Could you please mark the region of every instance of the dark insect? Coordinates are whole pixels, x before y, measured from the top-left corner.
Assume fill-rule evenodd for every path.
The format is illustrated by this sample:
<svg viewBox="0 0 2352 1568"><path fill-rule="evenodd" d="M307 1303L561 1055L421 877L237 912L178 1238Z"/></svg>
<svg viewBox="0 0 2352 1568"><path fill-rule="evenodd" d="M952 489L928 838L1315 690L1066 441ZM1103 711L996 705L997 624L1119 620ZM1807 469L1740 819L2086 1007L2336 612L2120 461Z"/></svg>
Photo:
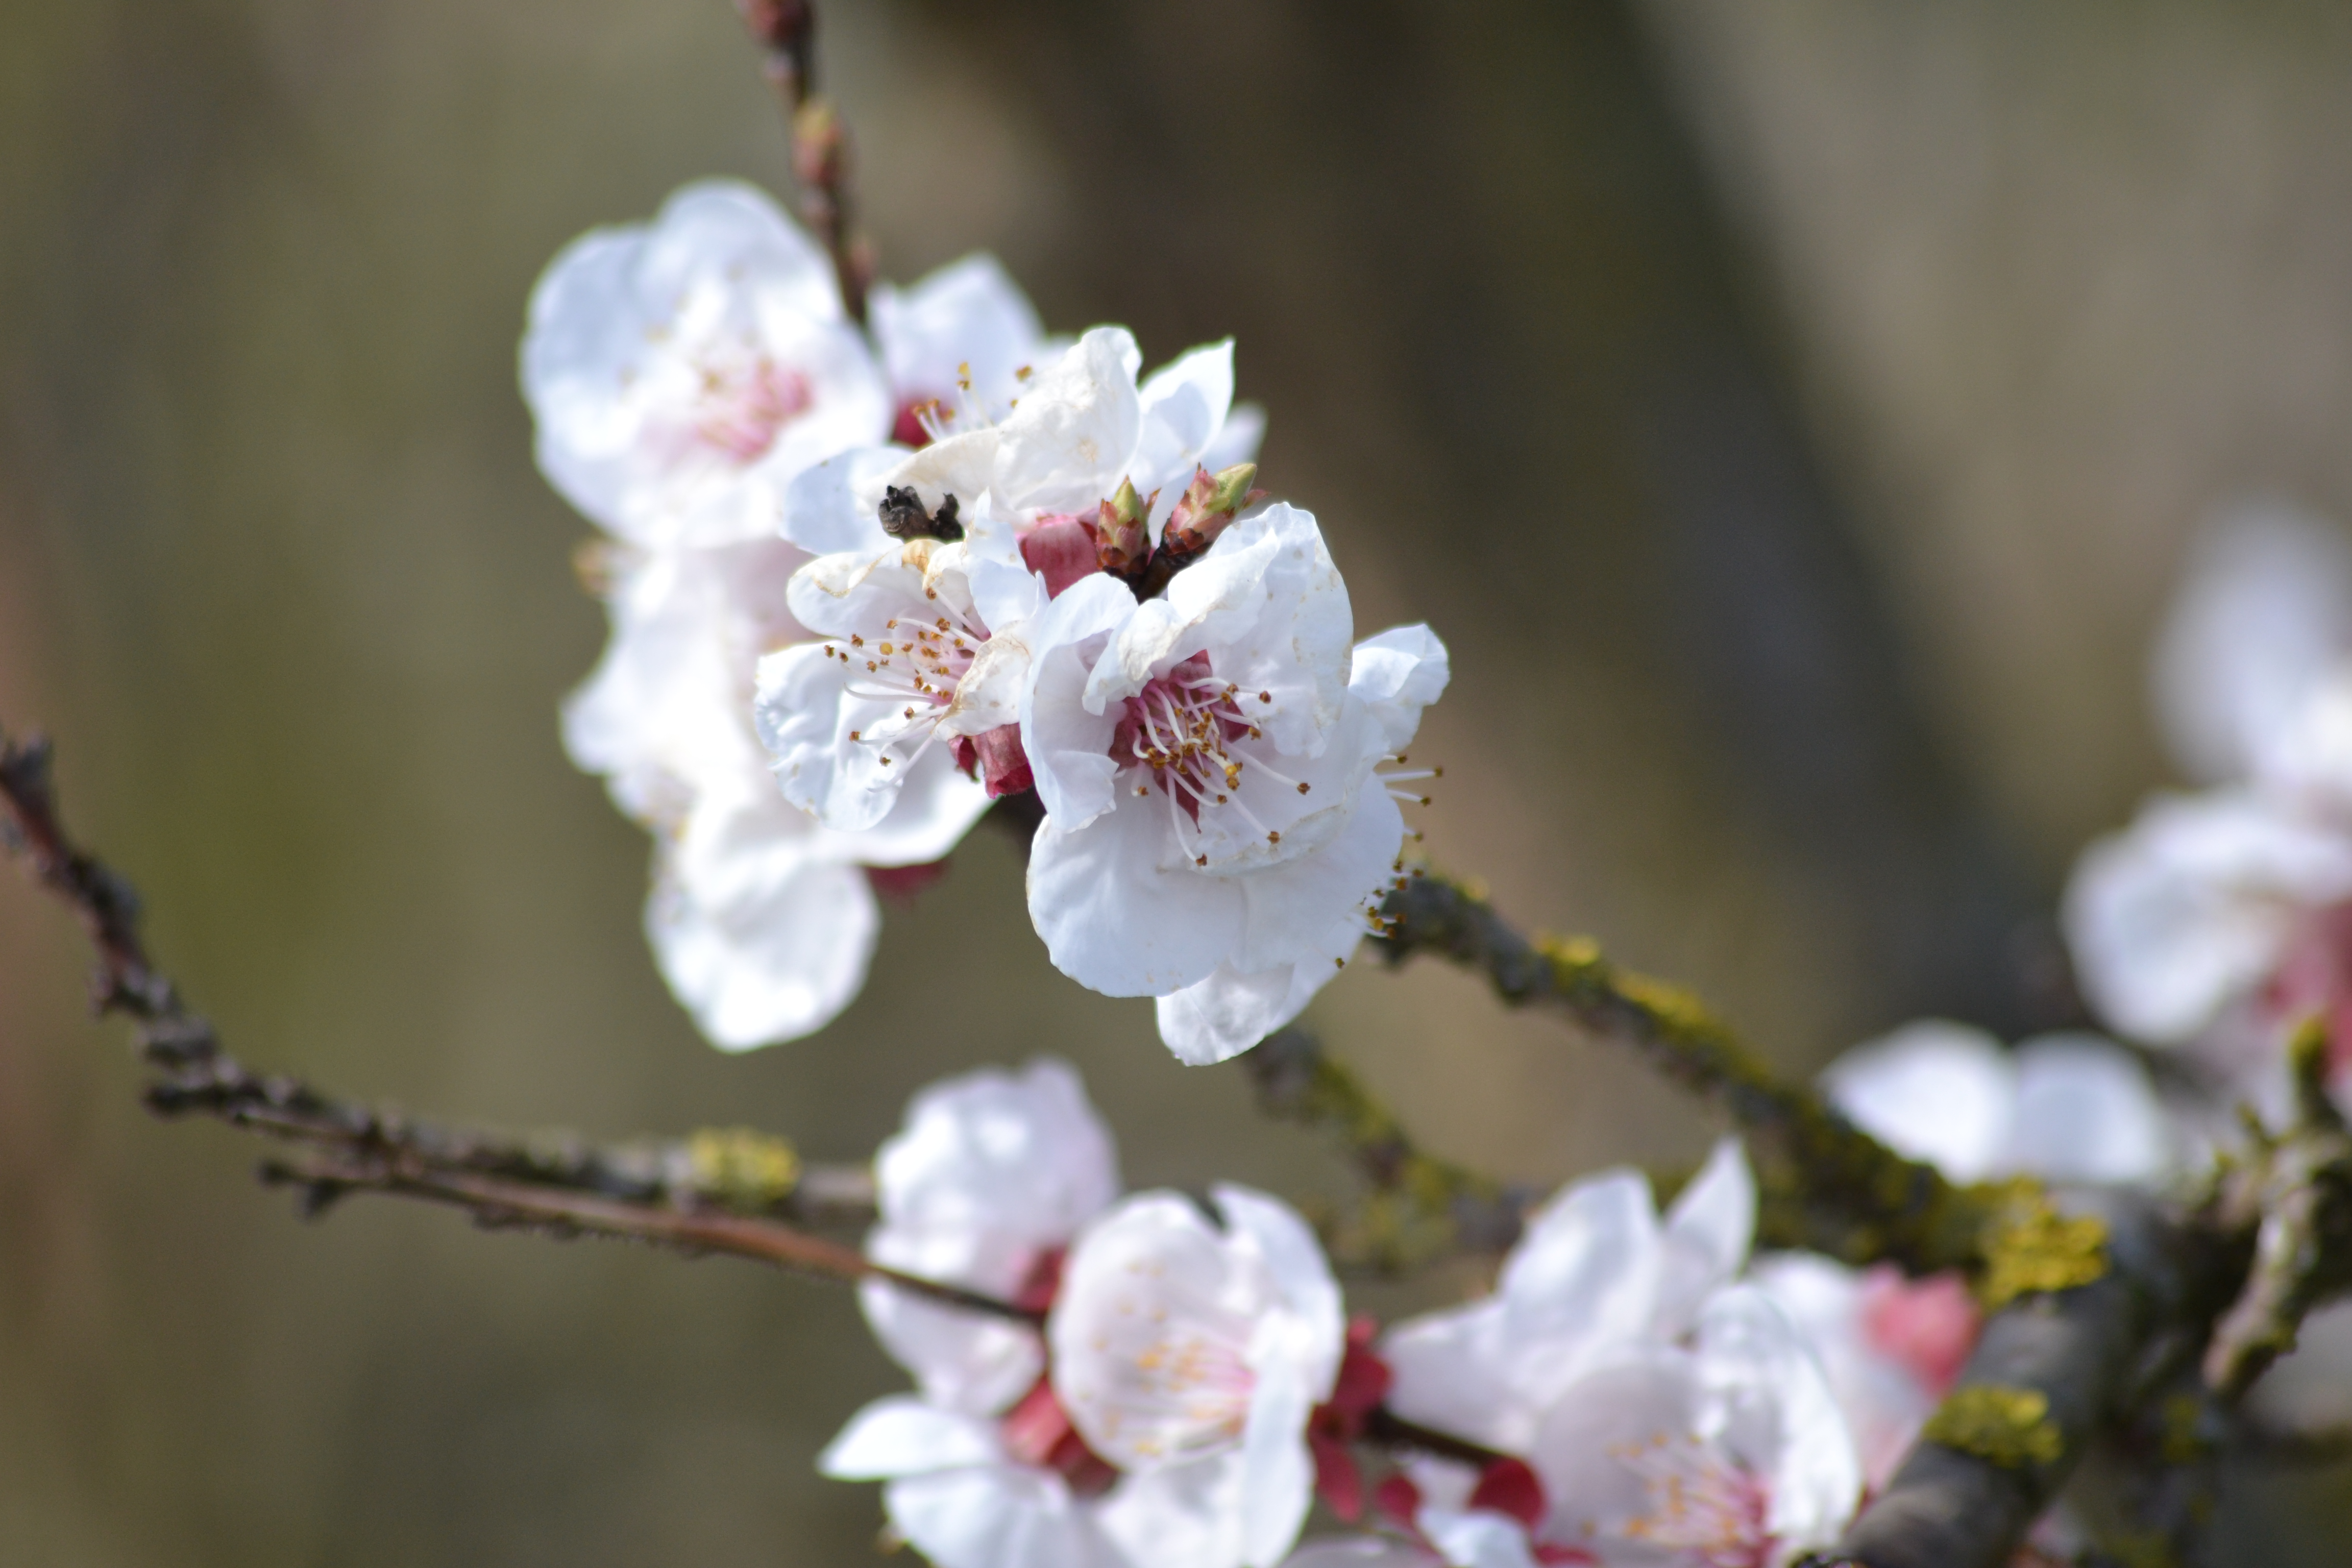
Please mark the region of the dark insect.
<svg viewBox="0 0 2352 1568"><path fill-rule="evenodd" d="M886 487L886 494L877 510L883 530L895 539L936 538L949 542L964 538L964 530L959 519L959 500L951 493L945 496L936 514L927 511L913 487Z"/></svg>

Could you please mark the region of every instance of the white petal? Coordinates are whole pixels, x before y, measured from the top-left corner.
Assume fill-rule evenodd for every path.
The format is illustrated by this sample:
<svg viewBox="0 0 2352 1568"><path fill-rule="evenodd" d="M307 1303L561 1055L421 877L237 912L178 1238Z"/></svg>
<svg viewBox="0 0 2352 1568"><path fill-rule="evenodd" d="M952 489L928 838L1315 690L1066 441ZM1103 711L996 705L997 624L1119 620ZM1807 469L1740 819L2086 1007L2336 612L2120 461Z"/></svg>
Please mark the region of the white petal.
<svg viewBox="0 0 2352 1568"><path fill-rule="evenodd" d="M1314 1403L1300 1368L1291 1362L1277 1360L1259 1371L1241 1447L1243 1486L1240 1500L1243 1562L1249 1568L1276 1568L1297 1541L1314 1501L1315 1466L1306 1438L1306 1426Z"/></svg>
<svg viewBox="0 0 2352 1568"><path fill-rule="evenodd" d="M2352 650L2352 546L2335 527L2294 507L2257 501L2220 515L2198 541L2158 647L2153 669L2158 712L2177 760L2191 776L2208 784L2243 779L2254 774L2270 747L2290 728L2307 694Z"/></svg>
<svg viewBox="0 0 2352 1568"><path fill-rule="evenodd" d="M1535 1215L1504 1267L1496 1297L1469 1306L1424 1315L1391 1328L1381 1347L1395 1375L1389 1404L1401 1415L1514 1453L1526 1453L1547 1410L1582 1372L1626 1346L1649 1342L1663 1262L1663 1238L1646 1180L1635 1172L1602 1173L1570 1185Z"/></svg>
<svg viewBox="0 0 2352 1568"><path fill-rule="evenodd" d="M1202 1459L1127 1476L1097 1507L1096 1517L1131 1568L1240 1568L1244 1553L1242 1496L1246 1480L1243 1455L1237 1448Z"/></svg>
<svg viewBox="0 0 2352 1568"><path fill-rule="evenodd" d="M1117 1551L1101 1532L1088 1506L1072 1498L1059 1475L1010 1464L945 1471L893 1481L885 1490L885 1507L892 1522L916 1550L939 1568L1124 1568Z"/></svg>
<svg viewBox="0 0 2352 1568"><path fill-rule="evenodd" d="M1234 387L1233 341L1195 348L1150 375L1139 388L1140 433L1129 476L1139 492L1160 491L1160 504L1153 509L1155 523L1162 522L1220 433L1232 403Z"/></svg>
<svg viewBox="0 0 2352 1568"><path fill-rule="evenodd" d="M1780 1543L1800 1549L1830 1543L1851 1518L1861 1496L1862 1476L1855 1447L1821 1367L1805 1342L1767 1295L1750 1286L1733 1286L1717 1294L1701 1315L1697 1337L1698 1367L1726 1447L1744 1466L1770 1484L1769 1522Z"/></svg>
<svg viewBox="0 0 2352 1568"><path fill-rule="evenodd" d="M1627 1458L1687 1441L1700 1426L1705 1400L1694 1357L1680 1350L1653 1346L1635 1348L1622 1358L1590 1370L1569 1385L1548 1409L1528 1455L1543 1485L1549 1512L1538 1533L1546 1542L1607 1550L1609 1536L1621 1536L1626 1525L1653 1512L1656 1504L1651 1487Z"/></svg>
<svg viewBox="0 0 2352 1568"><path fill-rule="evenodd" d="M877 510L861 499L885 474L894 472L908 455L903 447L887 446L855 448L818 463L798 475L786 489L779 520L782 537L815 555L853 552L870 558L893 547L895 542L882 529Z"/></svg>
<svg viewBox="0 0 2352 1568"><path fill-rule="evenodd" d="M2160 1179L2170 1167L2173 1140L2168 1121L2145 1068L2126 1050L2094 1035L2071 1034L2042 1037L2021 1044L2016 1052L2017 1103L2003 1166L2061 1183L2149 1183Z"/></svg>
<svg viewBox="0 0 2352 1568"><path fill-rule="evenodd" d="M1401 751L1410 744L1417 731L1422 710L1441 696L1450 679L1450 658L1442 641L1423 624L1390 629L1355 645L1349 690L1363 699L1381 727L1391 751Z"/></svg>
<svg viewBox="0 0 2352 1568"><path fill-rule="evenodd" d="M1672 1205L1663 1232L1664 1256L1654 1331L1662 1337L1676 1337L1689 1326L1707 1296L1738 1275L1746 1260L1755 1227L1757 1198L1755 1181L1738 1138L1727 1136L1717 1142L1706 1164Z"/></svg>
<svg viewBox="0 0 2352 1568"><path fill-rule="evenodd" d="M1027 632L1033 650L1033 681L1022 702L1023 742L1046 815L1066 831L1083 827L1113 806L1115 765L1108 754L1116 726L1114 718L1086 707L1082 700L1089 662L1101 652L1101 644L1132 616L1137 605L1130 589L1111 577L1097 574L1079 580L1051 603Z"/></svg>
<svg viewBox="0 0 2352 1568"><path fill-rule="evenodd" d="M1265 1546L1297 1501L1311 1489L1312 1468L1303 1454L1306 1413L1332 1386L1343 1338L1337 1289L1305 1224L1273 1198L1225 1186L1215 1194L1226 1228L1218 1231L1191 1201L1173 1194L1145 1194L1122 1202L1087 1228L1072 1250L1048 1324L1054 1386L1074 1425L1096 1451L1128 1470L1155 1470L1239 1450L1248 1458L1247 1550ZM1297 1466L1286 1456L1286 1443L1300 1446Z"/></svg>
<svg viewBox="0 0 2352 1568"><path fill-rule="evenodd" d="M663 855L646 913L646 932L664 978L709 1039L725 1050L741 1050L806 1036L833 1020L862 987L879 921L871 891L857 867L815 859L809 841L812 824L770 791L763 798L723 806L708 800L698 806L684 840Z"/></svg>
<svg viewBox="0 0 2352 1568"><path fill-rule="evenodd" d="M910 1396L896 1395L875 1401L860 1410L818 1458L819 1472L834 1479L869 1480L919 1474L940 1469L1001 1462L1003 1451L992 1424L944 1412Z"/></svg>
<svg viewBox="0 0 2352 1568"><path fill-rule="evenodd" d="M1454 1510L1423 1507L1415 1523L1441 1552L1449 1568L1537 1568L1525 1527L1515 1520L1486 1510Z"/></svg>
<svg viewBox="0 0 2352 1568"><path fill-rule="evenodd" d="M2126 832L2096 841L2079 860L2063 904L2063 924L2085 993L2103 1016L2122 1032L2158 1044L2185 1043L2235 998L2264 978L2280 960L2299 912L2352 896L2352 839L2297 818L2249 794L2220 794L2199 797L2157 797Z"/></svg>
<svg viewBox="0 0 2352 1568"><path fill-rule="evenodd" d="M1332 1391L1344 1350L1346 1328L1339 1290L1314 1232L1302 1216L1278 1198L1234 1184L1218 1184L1212 1189L1234 1245L1251 1248L1265 1264L1280 1308L1261 1320L1261 1327L1276 1318L1286 1321L1286 1332L1252 1357L1260 1367L1276 1355L1297 1370L1303 1394L1310 1405L1321 1403Z"/></svg>
<svg viewBox="0 0 2352 1568"><path fill-rule="evenodd" d="M1229 956L1246 915L1244 894L1234 879L1201 876L1182 858L1170 826L1148 807L1168 805L1156 793L1150 800L1129 800L1076 830L1066 829L1050 815L1033 839L1026 880L1030 917L1055 967L1080 984L1108 995L1159 996L1203 981Z"/></svg>
<svg viewBox="0 0 2352 1568"><path fill-rule="evenodd" d="M1343 961L1349 952L1339 952L1330 960L1317 958L1286 967L1245 975L1222 963L1207 979L1156 1000L1156 1018L1162 1042L1186 1065L1213 1065L1247 1050L1299 1016L1319 989L1338 972L1334 960ZM1350 952L1363 933L1350 930L1346 946Z"/></svg>
<svg viewBox="0 0 2352 1568"><path fill-rule="evenodd" d="M888 867L926 865L945 858L992 804L983 785L956 768L948 746L939 743L904 770L895 804L872 828L845 832L822 830L828 841L838 845L843 855L864 866Z"/></svg>
<svg viewBox="0 0 2352 1568"><path fill-rule="evenodd" d="M877 286L869 300L872 326L889 379L901 402L936 398L953 405L961 380L968 379L984 402L1014 395L1017 372L1035 361L1043 345L1043 332L1030 301L992 256L975 253L935 270L903 291L887 283Z"/></svg>
<svg viewBox="0 0 2352 1568"><path fill-rule="evenodd" d="M1905 1364L1883 1352L1871 1341L1863 1316L1863 1276L1857 1271L1815 1254L1782 1253L1757 1259L1748 1279L1769 1295L1811 1347L1819 1361L1863 1459L1865 1477L1882 1485L1906 1454L1937 1399Z"/></svg>
<svg viewBox="0 0 2352 1568"><path fill-rule="evenodd" d="M853 740L851 735L879 727L899 709L898 701L853 695L854 671L821 645L806 644L768 656L759 663L755 713L761 740L773 756L776 778L786 798L837 831L858 831L877 826L895 805L908 770L880 748Z"/></svg>
<svg viewBox="0 0 2352 1568"><path fill-rule="evenodd" d="M1059 512L1083 512L1108 497L1129 468L1142 420L1134 375L1140 358L1132 338L1124 329L1105 327L1089 330L1063 358L1036 375L1017 407L1000 426L993 488L1000 504Z"/></svg>
<svg viewBox="0 0 2352 1568"><path fill-rule="evenodd" d="M1916 1022L1843 1055L1822 1075L1831 1099L1856 1125L1906 1156L1933 1163L1953 1181L1975 1182L1992 1174L2009 1144L2017 1098L2016 1068L1996 1040L1979 1030L1940 1019Z"/></svg>

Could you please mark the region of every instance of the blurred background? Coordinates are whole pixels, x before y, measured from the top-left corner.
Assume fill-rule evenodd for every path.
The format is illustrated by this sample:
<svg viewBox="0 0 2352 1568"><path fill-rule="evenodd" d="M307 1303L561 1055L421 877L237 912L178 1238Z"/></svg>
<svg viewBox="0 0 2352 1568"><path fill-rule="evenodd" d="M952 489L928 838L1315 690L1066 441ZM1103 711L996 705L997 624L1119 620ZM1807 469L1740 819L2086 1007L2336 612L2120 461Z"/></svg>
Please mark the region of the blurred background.
<svg viewBox="0 0 2352 1568"><path fill-rule="evenodd" d="M1880 6L1855 0L1456 0L1445 6L1294 0L832 0L820 35L886 273L904 279L975 247L1001 254L1057 330L1127 321L1152 360L1234 331L1244 393L1271 408L1265 481L1320 514L1366 630L1425 617L1453 646L1456 681L1415 748L1446 763L1428 846L1530 924L1580 931L1704 991L1794 1071L1922 1012L2023 1032L2068 1016L2047 913L2074 851L2164 778L2144 700L2145 647L2190 531L2221 503L2266 494L2352 519L2352 14L2316 0ZM777 112L727 0L90 0L0 6L0 722L55 734L71 821L144 889L159 953L245 1058L451 1119L623 1134L746 1121L795 1137L813 1158L863 1158L929 1079L1050 1049L1083 1068L1138 1184L1240 1178L1300 1195L1347 1188L1313 1140L1254 1118L1239 1068L1181 1069L1154 1041L1150 1011L1063 982L1019 918L1018 857L982 831L915 908L893 910L866 995L823 1037L738 1059L703 1047L657 982L637 933L646 844L562 758L553 716L604 635L566 559L587 529L536 477L512 365L526 290L554 249L589 225L641 218L692 176L789 177ZM857 1404L899 1384L840 1290L731 1263L477 1234L453 1215L365 1200L308 1227L252 1184L249 1141L145 1116L121 1030L85 1020L79 933L13 875L0 883L0 1564L856 1564L874 1551L877 1498L813 1476L814 1453ZM1608 1053L1497 1012L1456 975L1360 969L1330 987L1308 1021L1444 1151L1546 1182L1619 1159L1671 1166L1703 1148L1703 1121ZM2352 1503L2340 1471L2232 1493L2233 1562L2336 1562L2314 1510Z"/></svg>

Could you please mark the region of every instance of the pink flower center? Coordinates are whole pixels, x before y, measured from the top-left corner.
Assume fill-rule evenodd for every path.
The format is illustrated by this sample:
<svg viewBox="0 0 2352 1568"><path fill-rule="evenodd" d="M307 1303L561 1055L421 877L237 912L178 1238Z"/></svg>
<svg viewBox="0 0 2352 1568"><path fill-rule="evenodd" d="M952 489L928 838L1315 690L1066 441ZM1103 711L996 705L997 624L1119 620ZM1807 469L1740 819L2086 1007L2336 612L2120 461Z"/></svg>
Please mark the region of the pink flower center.
<svg viewBox="0 0 2352 1568"><path fill-rule="evenodd" d="M839 658L854 674L845 689L852 697L897 704L896 710L848 734L849 742L879 750L882 766L911 767L937 739L939 721L989 633L984 629L958 617L940 614L928 625L905 616L888 619L877 639L856 634L824 644L829 657Z"/></svg>
<svg viewBox="0 0 2352 1568"><path fill-rule="evenodd" d="M1770 1492L1767 1481L1733 1463L1696 1436L1660 1436L1643 1444L1615 1451L1617 1458L1644 1482L1651 1511L1626 1522L1620 1531L1625 1539L1687 1555L1693 1568L1769 1568L1778 1543L1769 1528Z"/></svg>
<svg viewBox="0 0 2352 1568"><path fill-rule="evenodd" d="M1981 1322L1979 1311L1959 1276L1947 1272L1912 1282L1891 1266L1879 1265L1868 1271L1863 1286L1860 1311L1864 1340L1881 1355L1906 1368L1928 1394L1939 1398L1952 1387L1976 1342Z"/></svg>
<svg viewBox="0 0 2352 1568"><path fill-rule="evenodd" d="M1172 823L1177 813L1197 829L1202 809L1229 808L1270 843L1280 843L1280 832L1267 827L1238 797L1245 772L1253 769L1276 784L1307 793L1309 784L1283 776L1246 747L1264 738L1259 721L1272 713L1275 700L1270 690L1248 694L1234 684L1215 679L1205 653L1190 656L1127 700L1109 749L1115 763L1150 770L1152 783L1170 798ZM1181 823L1176 825L1180 843L1185 837Z"/></svg>
<svg viewBox="0 0 2352 1568"><path fill-rule="evenodd" d="M743 466L757 460L772 447L783 428L808 410L814 400L809 379L799 371L780 366L763 352L747 359L705 361L697 366L700 380L692 423L697 438Z"/></svg>

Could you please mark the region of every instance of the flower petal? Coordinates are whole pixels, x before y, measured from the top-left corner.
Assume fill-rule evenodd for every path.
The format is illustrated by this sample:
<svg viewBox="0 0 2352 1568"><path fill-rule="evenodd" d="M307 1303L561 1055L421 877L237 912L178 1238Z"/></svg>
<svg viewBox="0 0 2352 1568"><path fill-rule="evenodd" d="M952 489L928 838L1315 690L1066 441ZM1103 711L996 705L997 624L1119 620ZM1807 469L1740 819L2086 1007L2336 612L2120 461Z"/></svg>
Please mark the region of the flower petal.
<svg viewBox="0 0 2352 1568"><path fill-rule="evenodd" d="M2009 1056L1990 1035L1941 1019L1911 1023L1837 1059L1822 1076L1832 1100L1856 1125L1902 1154L1934 1164L1953 1181L1974 1182L1993 1174L2007 1149L2017 1101L2016 1069Z"/></svg>
<svg viewBox="0 0 2352 1568"><path fill-rule="evenodd" d="M921 1474L940 1469L996 1464L1003 1454L992 1424L946 1412L911 1396L893 1394L863 1406L817 1459L819 1472L834 1479L867 1480Z"/></svg>

